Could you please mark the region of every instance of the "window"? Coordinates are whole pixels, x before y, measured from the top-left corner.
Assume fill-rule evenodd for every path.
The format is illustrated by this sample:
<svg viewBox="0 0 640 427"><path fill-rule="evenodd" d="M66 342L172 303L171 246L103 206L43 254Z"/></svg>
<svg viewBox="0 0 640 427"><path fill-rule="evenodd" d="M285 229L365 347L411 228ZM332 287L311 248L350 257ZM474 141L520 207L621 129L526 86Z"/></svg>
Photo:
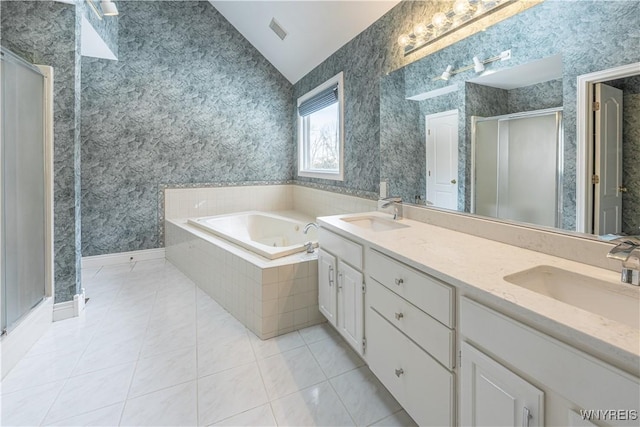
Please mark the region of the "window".
<svg viewBox="0 0 640 427"><path fill-rule="evenodd" d="M344 129L343 122L343 73L341 72L323 84L299 98L297 103L298 115L298 176L321 178L342 181L344 173L343 164Z"/></svg>

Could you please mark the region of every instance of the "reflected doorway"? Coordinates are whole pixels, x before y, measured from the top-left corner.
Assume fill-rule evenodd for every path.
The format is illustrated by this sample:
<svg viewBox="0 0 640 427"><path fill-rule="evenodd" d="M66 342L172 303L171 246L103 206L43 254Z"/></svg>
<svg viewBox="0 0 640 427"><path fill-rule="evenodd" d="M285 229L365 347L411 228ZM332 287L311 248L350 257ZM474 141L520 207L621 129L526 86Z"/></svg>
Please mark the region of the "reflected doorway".
<svg viewBox="0 0 640 427"><path fill-rule="evenodd" d="M640 217L636 214L640 208L640 171L637 167L638 138L633 136L634 132L625 134L626 130L640 129L640 121L637 117L640 109L640 62L578 76L577 93L577 104L578 108L576 119L578 137L576 171L577 184L576 189L577 231L599 235L611 235L606 238L612 238L618 235L636 235L640 233ZM623 140L621 145L611 141L607 142L608 147L603 147L601 143L596 144L596 125L601 127L600 134L611 134L613 130L610 125L596 124L597 107L602 112L606 102L611 107L605 116L611 116L620 101L610 101L596 100L596 87L600 82L623 90L623 99L620 105L623 124L621 130ZM595 200L606 192L618 198L612 206L618 203L621 195L622 205L622 220L618 220L616 209L609 206L609 201ZM616 163L621 164L622 177L617 179L610 178L617 174ZM602 126L609 127L602 132Z"/></svg>
<svg viewBox="0 0 640 427"><path fill-rule="evenodd" d="M427 205L456 210L458 206L458 110L452 110L425 116L426 132L426 163L427 167L426 184Z"/></svg>

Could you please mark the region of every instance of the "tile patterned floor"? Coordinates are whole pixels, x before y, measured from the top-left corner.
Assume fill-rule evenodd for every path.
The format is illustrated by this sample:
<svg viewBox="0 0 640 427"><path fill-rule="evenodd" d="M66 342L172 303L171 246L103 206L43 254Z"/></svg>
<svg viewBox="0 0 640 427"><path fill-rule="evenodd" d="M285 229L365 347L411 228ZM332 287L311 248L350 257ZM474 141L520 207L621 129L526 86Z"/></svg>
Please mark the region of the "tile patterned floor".
<svg viewBox="0 0 640 427"><path fill-rule="evenodd" d="M415 424L346 343L327 325L319 325L262 342L167 261L156 260L83 271L83 283L90 299L83 316L55 323L1 383L1 425L38 425L171 426L175 425L258 426L350 426L354 425L407 426Z"/></svg>

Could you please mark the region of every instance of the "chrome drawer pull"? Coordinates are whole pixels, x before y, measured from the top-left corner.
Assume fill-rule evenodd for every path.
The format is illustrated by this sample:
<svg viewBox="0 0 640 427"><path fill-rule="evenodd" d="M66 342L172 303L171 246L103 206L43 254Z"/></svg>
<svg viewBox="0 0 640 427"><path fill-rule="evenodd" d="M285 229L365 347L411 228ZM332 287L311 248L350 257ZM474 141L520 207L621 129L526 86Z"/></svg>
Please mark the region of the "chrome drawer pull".
<svg viewBox="0 0 640 427"><path fill-rule="evenodd" d="M338 290L342 289L343 274L340 272L338 275Z"/></svg>
<svg viewBox="0 0 640 427"><path fill-rule="evenodd" d="M398 320L402 319L404 316L404 314L400 312L401 313L395 313L395 318Z"/></svg>
<svg viewBox="0 0 640 427"><path fill-rule="evenodd" d="M333 266L329 266L328 275L329 286L332 286L333 284Z"/></svg>
<svg viewBox="0 0 640 427"><path fill-rule="evenodd" d="M404 370L401 368L399 369L395 369L395 374L398 378L402 375L404 374Z"/></svg>
<svg viewBox="0 0 640 427"><path fill-rule="evenodd" d="M395 280L395 284L399 286L403 284L404 282L405 281L401 278L396 278Z"/></svg>

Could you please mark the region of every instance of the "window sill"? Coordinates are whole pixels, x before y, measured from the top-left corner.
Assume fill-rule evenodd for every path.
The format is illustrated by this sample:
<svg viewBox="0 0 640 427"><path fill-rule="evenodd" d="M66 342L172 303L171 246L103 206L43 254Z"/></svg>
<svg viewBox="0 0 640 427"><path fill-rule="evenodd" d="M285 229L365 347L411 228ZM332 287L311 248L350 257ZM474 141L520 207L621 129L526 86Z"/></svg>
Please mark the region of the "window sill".
<svg viewBox="0 0 640 427"><path fill-rule="evenodd" d="M320 172L318 171L303 171L299 170L297 174L300 177L313 178L329 180L336 181L344 181L343 173Z"/></svg>

